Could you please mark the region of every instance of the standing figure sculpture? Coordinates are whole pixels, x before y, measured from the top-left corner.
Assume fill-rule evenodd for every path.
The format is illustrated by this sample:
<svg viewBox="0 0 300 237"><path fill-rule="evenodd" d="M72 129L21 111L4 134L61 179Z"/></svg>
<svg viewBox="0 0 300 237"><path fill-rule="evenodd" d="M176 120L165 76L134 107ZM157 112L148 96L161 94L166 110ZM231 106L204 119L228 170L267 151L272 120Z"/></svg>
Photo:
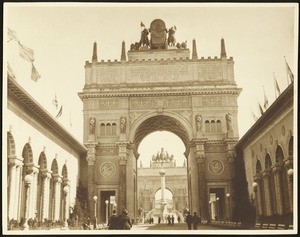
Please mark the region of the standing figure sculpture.
<svg viewBox="0 0 300 237"><path fill-rule="evenodd" d="M176 46L176 44L175 33L177 29L176 26L172 26L168 31L168 46Z"/></svg>
<svg viewBox="0 0 300 237"><path fill-rule="evenodd" d="M120 129L121 133L125 133L126 131L126 117L122 116L120 119Z"/></svg>
<svg viewBox="0 0 300 237"><path fill-rule="evenodd" d="M149 41L148 36L149 32L148 30L142 22L141 23L142 30L141 33L140 45L141 47L145 46L149 46Z"/></svg>
<svg viewBox="0 0 300 237"><path fill-rule="evenodd" d="M232 130L232 118L231 113L227 113L226 116L226 121L227 131Z"/></svg>
<svg viewBox="0 0 300 237"><path fill-rule="evenodd" d="M91 134L95 134L95 131L96 119L91 117L89 120L89 133Z"/></svg>
<svg viewBox="0 0 300 237"><path fill-rule="evenodd" d="M202 116L199 114L198 113L195 117L196 125L196 131L201 131L202 129Z"/></svg>

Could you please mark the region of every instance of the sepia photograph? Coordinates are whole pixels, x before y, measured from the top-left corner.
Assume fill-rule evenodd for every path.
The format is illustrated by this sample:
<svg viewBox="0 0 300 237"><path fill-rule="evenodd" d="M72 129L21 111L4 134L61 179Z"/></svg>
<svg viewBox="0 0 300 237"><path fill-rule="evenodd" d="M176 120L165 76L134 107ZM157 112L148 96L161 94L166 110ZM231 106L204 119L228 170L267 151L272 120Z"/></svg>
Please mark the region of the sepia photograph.
<svg viewBox="0 0 300 237"><path fill-rule="evenodd" d="M103 235L162 234L185 235L255 235L259 234L292 235L298 233L297 143L299 8L298 3L95 3L5 2L3 6L2 163L2 235Z"/></svg>

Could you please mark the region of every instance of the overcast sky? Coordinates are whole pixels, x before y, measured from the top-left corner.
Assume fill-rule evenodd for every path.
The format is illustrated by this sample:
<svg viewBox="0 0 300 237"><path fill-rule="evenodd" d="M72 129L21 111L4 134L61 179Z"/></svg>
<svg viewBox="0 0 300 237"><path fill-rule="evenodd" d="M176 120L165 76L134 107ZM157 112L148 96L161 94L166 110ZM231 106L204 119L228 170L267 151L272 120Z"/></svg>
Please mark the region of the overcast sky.
<svg viewBox="0 0 300 237"><path fill-rule="evenodd" d="M17 41L4 42L5 55L16 76L16 80L45 108L54 116L57 112L52 104L55 94L63 108L63 115L57 120L80 141L82 141L83 127L82 102L76 93L83 91L85 76L84 65L86 60L91 61L93 42L96 41L98 46L98 60L120 60L122 40L126 42L126 50L129 50L130 44L140 40L140 24L141 20L148 28L153 20L159 18L166 22L167 29L176 24L177 29L176 38L179 43L187 40L188 48L192 49L192 39L196 39L197 45L198 57L209 57L220 56L220 39L224 38L228 57L233 57L235 63L234 67L235 77L238 87L243 89L238 99L239 112L238 117L238 125L240 138L253 124L251 109L258 116L258 101L263 105L263 86L270 105L275 99L273 72L274 72L282 92L287 86L287 78L284 55L295 75L297 71L297 32L298 24L295 20L295 9L296 5L286 4L243 4L239 5L217 4L181 4L142 5L137 3L122 5L70 4L66 5L34 4L25 5L26 4L6 4L4 19L4 34L7 34L7 26L14 30L22 44L34 50L35 60L34 64L41 75L40 81L35 82L30 79L31 69L30 63L20 58ZM177 143L166 133L157 135L150 143L158 145L150 151L149 146L143 151L143 141L138 152L148 161L163 146L167 147L172 146L168 152L179 159L178 165L182 163L184 147L179 138ZM157 137L161 137L164 142L158 141Z"/></svg>

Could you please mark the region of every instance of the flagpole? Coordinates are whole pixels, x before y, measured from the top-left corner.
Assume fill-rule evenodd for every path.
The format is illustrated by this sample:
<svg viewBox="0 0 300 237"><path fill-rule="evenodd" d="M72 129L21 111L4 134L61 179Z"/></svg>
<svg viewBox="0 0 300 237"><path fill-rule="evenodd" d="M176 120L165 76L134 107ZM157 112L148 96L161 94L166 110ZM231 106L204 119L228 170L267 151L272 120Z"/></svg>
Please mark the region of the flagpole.
<svg viewBox="0 0 300 237"><path fill-rule="evenodd" d="M277 96L276 89L277 91L276 86L275 82L276 84L275 79L275 74L273 71L273 81L274 87L275 97L275 101L277 98Z"/></svg>
<svg viewBox="0 0 300 237"><path fill-rule="evenodd" d="M286 57L284 55L285 63L286 73L287 79L287 83L289 86L288 74L287 69L288 71L287 66Z"/></svg>

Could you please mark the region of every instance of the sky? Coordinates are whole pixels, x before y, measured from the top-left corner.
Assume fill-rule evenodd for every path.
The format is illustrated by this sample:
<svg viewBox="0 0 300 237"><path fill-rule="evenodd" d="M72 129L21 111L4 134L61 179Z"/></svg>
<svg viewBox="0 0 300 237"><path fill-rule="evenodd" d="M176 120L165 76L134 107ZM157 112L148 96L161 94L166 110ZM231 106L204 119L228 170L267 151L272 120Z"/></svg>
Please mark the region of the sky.
<svg viewBox="0 0 300 237"><path fill-rule="evenodd" d="M20 57L17 41L4 42L4 55L14 72L17 82L35 98L47 111L55 117L58 112L52 103L56 94L60 106L63 105L63 115L57 120L81 142L83 137L83 126L82 103L77 93L83 90L85 79L85 72L84 67L85 61L91 61L93 44L96 40L98 49L98 60L120 60L122 40L126 45L126 51L130 49L130 44L140 40L140 24L141 20L148 28L153 20L159 18L163 20L168 28L175 25L177 29L176 36L177 43L187 41L188 48L192 49L192 40L196 39L198 57L212 57L220 55L220 43L222 36L225 40L227 57L233 57L235 79L238 86L242 91L238 99L238 126L240 138L254 123L251 110L259 117L258 102L264 103L264 90L270 106L275 99L273 72L282 91L288 86L284 55L295 76L297 72L297 61L298 53L297 42L298 16L294 16L298 10L296 4L195 4L143 4L138 3L130 4L78 4L20 3L6 4L4 14L4 30L3 35L7 33L7 27L15 31L21 43L34 50L34 64L41 76L37 82L30 80L31 64ZM142 142L138 151L147 164L150 158L162 147L171 147L167 151L179 159L177 163L181 165L183 158L184 146L178 137L165 132L152 134L153 138L147 136ZM151 142L153 150L142 143Z"/></svg>

